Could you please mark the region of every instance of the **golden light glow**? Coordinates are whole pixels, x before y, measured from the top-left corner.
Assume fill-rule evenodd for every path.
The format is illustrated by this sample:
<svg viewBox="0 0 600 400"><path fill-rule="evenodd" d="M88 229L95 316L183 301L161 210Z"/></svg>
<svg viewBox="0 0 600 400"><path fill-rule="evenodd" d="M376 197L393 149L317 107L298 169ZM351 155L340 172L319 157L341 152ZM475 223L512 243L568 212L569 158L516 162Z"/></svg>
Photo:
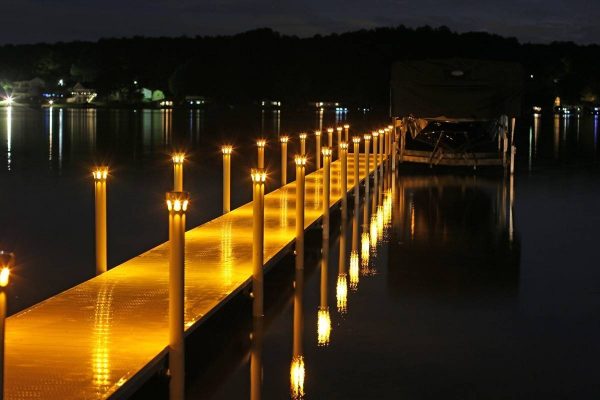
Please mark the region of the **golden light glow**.
<svg viewBox="0 0 600 400"><path fill-rule="evenodd" d="M374 248L377 246L378 236L377 221L377 217L378 216L375 215L371 216L370 225L370 243L372 248Z"/></svg>
<svg viewBox="0 0 600 400"><path fill-rule="evenodd" d="M367 266L369 262L370 251L369 244L370 240L369 239L369 233L365 232L361 234L361 263L363 266Z"/></svg>
<svg viewBox="0 0 600 400"><path fill-rule="evenodd" d="M344 150L348 150L348 143L346 142L342 142L339 144L340 148L340 149Z"/></svg>
<svg viewBox="0 0 600 400"><path fill-rule="evenodd" d="M328 346L330 341L331 325L331 321L329 311L327 307L321 307L318 311L318 324L317 328L318 338L318 346Z"/></svg>
<svg viewBox="0 0 600 400"><path fill-rule="evenodd" d="M356 144L360 143L361 139L359 136L353 136L353 143L357 143Z"/></svg>
<svg viewBox="0 0 600 400"><path fill-rule="evenodd" d="M377 131L373 131L371 135L375 138L379 136L379 132Z"/></svg>
<svg viewBox="0 0 600 400"><path fill-rule="evenodd" d="M229 145L223 145L221 148L221 150L224 155L228 155L232 154L233 148L233 146Z"/></svg>
<svg viewBox="0 0 600 400"><path fill-rule="evenodd" d="M390 130L393 130L393 125L388 125L388 127L386 127Z"/></svg>
<svg viewBox="0 0 600 400"><path fill-rule="evenodd" d="M332 151L331 148L327 147L323 147L321 150L323 156L326 157L330 157L332 155Z"/></svg>
<svg viewBox="0 0 600 400"><path fill-rule="evenodd" d="M337 309L339 313L344 314L347 312L347 294L348 290L346 274L342 274L344 273L338 275L336 287L336 291Z"/></svg>
<svg viewBox="0 0 600 400"><path fill-rule="evenodd" d="M302 356L298 356L293 358L290 369L290 374L291 396L292 400L300 400L304 398L304 393L305 369L304 360Z"/></svg>
<svg viewBox="0 0 600 400"><path fill-rule="evenodd" d="M188 206L189 202L189 192L168 192L166 195L166 199L167 207L169 211L179 212L183 212L187 211Z"/></svg>
<svg viewBox="0 0 600 400"><path fill-rule="evenodd" d="M350 255L349 276L349 286L351 290L357 290L359 281L359 257L357 251L352 251Z"/></svg>
<svg viewBox="0 0 600 400"><path fill-rule="evenodd" d="M295 164L298 166L305 166L307 162L307 157L304 155L295 155L294 160Z"/></svg>
<svg viewBox="0 0 600 400"><path fill-rule="evenodd" d="M285 136L280 136L280 142L283 143L288 143L289 139L289 136L283 135Z"/></svg>
<svg viewBox="0 0 600 400"><path fill-rule="evenodd" d="M0 271L0 287L5 287L8 285L10 276L10 268L6 266L4 266Z"/></svg>
<svg viewBox="0 0 600 400"><path fill-rule="evenodd" d="M380 135L381 135L385 133L385 130L383 129L379 129L379 131L378 131Z"/></svg>
<svg viewBox="0 0 600 400"><path fill-rule="evenodd" d="M367 141L371 140L371 134L365 134L364 136L364 140Z"/></svg>
<svg viewBox="0 0 600 400"><path fill-rule="evenodd" d="M321 136L321 131L319 130L317 130L314 132L315 136Z"/></svg>
<svg viewBox="0 0 600 400"><path fill-rule="evenodd" d="M104 181L107 179L108 175L108 167L106 166L102 166L100 167L96 167L92 172L93 178L97 181Z"/></svg>
<svg viewBox="0 0 600 400"><path fill-rule="evenodd" d="M376 217L377 223L377 230L378 236L379 238L383 238L384 224L384 217L383 206L378 206L377 211Z"/></svg>
<svg viewBox="0 0 600 400"><path fill-rule="evenodd" d="M183 153L174 153L172 156L172 160L174 164L183 164L183 163L185 159L185 154Z"/></svg>
<svg viewBox="0 0 600 400"><path fill-rule="evenodd" d="M349 129L350 127L350 125L348 124L346 124L344 125L343 126L344 129Z"/></svg>
<svg viewBox="0 0 600 400"><path fill-rule="evenodd" d="M343 129L343 128L339 126L335 129L340 133L341 133Z"/></svg>
<svg viewBox="0 0 600 400"><path fill-rule="evenodd" d="M334 129L332 128L328 128L327 131L329 133L333 133Z"/></svg>
<svg viewBox="0 0 600 400"><path fill-rule="evenodd" d="M307 136L307 134L303 132L299 134L299 138L302 140L306 140Z"/></svg>
<svg viewBox="0 0 600 400"><path fill-rule="evenodd" d="M264 148L266 145L266 139L258 139L256 143L259 148Z"/></svg>
<svg viewBox="0 0 600 400"><path fill-rule="evenodd" d="M263 169L252 169L251 172L251 177L253 182L256 183L264 183L266 180L267 174L265 170Z"/></svg>

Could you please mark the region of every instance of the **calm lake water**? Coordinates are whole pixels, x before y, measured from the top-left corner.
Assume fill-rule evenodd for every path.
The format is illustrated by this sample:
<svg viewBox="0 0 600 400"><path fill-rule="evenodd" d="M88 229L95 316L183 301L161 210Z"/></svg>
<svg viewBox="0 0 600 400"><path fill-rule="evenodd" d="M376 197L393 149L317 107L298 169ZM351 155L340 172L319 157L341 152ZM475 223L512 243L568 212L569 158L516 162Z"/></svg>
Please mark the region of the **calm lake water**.
<svg viewBox="0 0 600 400"><path fill-rule="evenodd" d="M295 277L290 259L281 263L281 272L273 271L267 286L267 309L264 326L258 328L242 317L215 327L226 334L209 338L213 350L199 349L195 355L202 359L189 370L188 398L250 399L252 357L262 356L262 399L283 399L293 397L290 369L294 355L303 357L305 378L302 390L305 399L414 399L599 398L600 386L596 364L600 356L600 274L597 258L600 193L600 169L598 165L598 119L592 116L563 118L546 115L519 119L517 173L513 181L491 171L444 171L402 166L378 199L369 198L344 225L338 217L331 220L336 233L323 245L317 232L311 232L304 275ZM189 227L219 216L221 205L221 160L219 144L234 142L232 206L239 206L252 198L248 171L255 161L254 138L317 129L321 116L311 112L243 110L214 111L28 109L0 109L0 248L17 252L18 266L10 293L11 314L94 276L92 165L109 161L112 175L108 187L109 227L109 266L115 265L167 239L164 192L171 187L170 149L185 148L190 160L185 169L185 185L193 197ZM355 133L369 129L372 123L386 121L379 115L325 113L324 127L347 118ZM363 232L378 240L366 244L369 261L351 265L354 223L358 228L357 251L361 254ZM273 174L267 190L277 187L278 143L267 152ZM319 329L318 311L326 298L332 330ZM158 382L137 397L161 397L165 387ZM337 282L341 270L350 286L345 296ZM251 347L250 335L260 336L261 347ZM340 266L340 240L346 249ZM321 285L323 269L327 274L327 286Z"/></svg>

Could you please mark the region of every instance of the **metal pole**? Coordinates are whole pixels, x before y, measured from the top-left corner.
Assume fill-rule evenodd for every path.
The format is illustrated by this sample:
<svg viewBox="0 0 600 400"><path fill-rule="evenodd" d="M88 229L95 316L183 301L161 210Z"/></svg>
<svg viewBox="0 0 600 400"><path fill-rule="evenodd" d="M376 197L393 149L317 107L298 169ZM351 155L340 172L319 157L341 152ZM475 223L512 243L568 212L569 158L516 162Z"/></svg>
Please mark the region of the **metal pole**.
<svg viewBox="0 0 600 400"><path fill-rule="evenodd" d="M340 145L342 142L342 133L343 129L342 127L338 127L336 128L337 134L337 155L336 153L338 160L340 157Z"/></svg>
<svg viewBox="0 0 600 400"><path fill-rule="evenodd" d="M253 263L253 268L252 283L253 287L252 291L253 297L253 317L263 317L263 276L264 236L264 190L266 178L266 171L260 169L253 169L251 173L253 184L253 255L252 259Z"/></svg>
<svg viewBox="0 0 600 400"><path fill-rule="evenodd" d="M348 124L346 124L343 126L345 135L344 141L349 142L349 133L350 125Z"/></svg>
<svg viewBox="0 0 600 400"><path fill-rule="evenodd" d="M231 172L231 162L232 146L226 145L222 146L223 162L223 214L229 213L231 208L230 205Z"/></svg>
<svg viewBox="0 0 600 400"><path fill-rule="evenodd" d="M171 400L184 398L185 392L185 360L184 337L185 259L185 215L189 201L189 194L185 192L167 192L166 197L167 206L169 213L169 243L170 251L169 274L169 371L170 375L169 392Z"/></svg>
<svg viewBox="0 0 600 400"><path fill-rule="evenodd" d="M329 224L330 202L330 172L331 156L332 152L330 147L325 147L322 149L323 159L323 202L323 237L329 239Z"/></svg>
<svg viewBox="0 0 600 400"><path fill-rule="evenodd" d="M183 163L185 159L185 153L175 153L172 157L173 164L174 170L174 187L173 191L179 192L183 191Z"/></svg>
<svg viewBox="0 0 600 400"><path fill-rule="evenodd" d="M315 156L316 166L316 170L319 170L321 167L321 131L317 130L316 132L315 130L315 142L316 148L315 152L316 152Z"/></svg>
<svg viewBox="0 0 600 400"><path fill-rule="evenodd" d="M347 175L347 159L348 143L342 141L339 145L340 156L341 168L341 186L342 208L342 218L345 219L347 218L347 197L348 189L347 184L348 180Z"/></svg>
<svg viewBox="0 0 600 400"><path fill-rule="evenodd" d="M289 140L289 136L282 136L280 137L281 147L281 185L282 187L286 185L287 183L287 145Z"/></svg>
<svg viewBox="0 0 600 400"><path fill-rule="evenodd" d="M264 169L264 163L266 139L260 139L255 143L257 143L258 157L258 168L260 169Z"/></svg>
<svg viewBox="0 0 600 400"><path fill-rule="evenodd" d="M354 154L353 152L354 158L354 197L355 205L358 201L358 197L360 188L359 187L360 182L359 171L359 156L360 136L354 136L353 138L354 150L353 148Z"/></svg>
<svg viewBox="0 0 600 400"><path fill-rule="evenodd" d="M301 133L299 134L300 144L300 155L305 155L306 153L306 144L307 134L305 133Z"/></svg>
<svg viewBox="0 0 600 400"><path fill-rule="evenodd" d="M92 173L94 179L95 195L95 238L96 260L96 275L99 275L107 271L107 187L108 167L103 166L95 169Z"/></svg>
<svg viewBox="0 0 600 400"><path fill-rule="evenodd" d="M296 256L295 263L296 269L304 269L304 236L305 214L305 168L307 160L305 155L295 155L296 173L296 250Z"/></svg>

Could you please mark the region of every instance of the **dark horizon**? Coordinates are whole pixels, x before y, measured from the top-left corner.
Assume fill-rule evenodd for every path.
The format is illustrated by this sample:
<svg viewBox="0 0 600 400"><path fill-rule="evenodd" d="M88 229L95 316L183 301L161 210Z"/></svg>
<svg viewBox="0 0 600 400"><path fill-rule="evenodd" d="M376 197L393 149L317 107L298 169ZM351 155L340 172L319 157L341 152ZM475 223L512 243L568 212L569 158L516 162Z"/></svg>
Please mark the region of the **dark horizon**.
<svg viewBox="0 0 600 400"><path fill-rule="evenodd" d="M516 0L508 1L487 0L474 4L464 1L440 4L433 0L412 1L408 0L382 0L369 6L359 1L339 2L309 0L300 4L286 2L231 0L224 4L211 1L200 4L188 0L176 3L147 4L136 0L124 3L111 0L80 4L71 0L57 0L51 4L37 0L25 2L13 2L3 6L0 22L4 32L0 44L28 44L82 41L96 41L104 38L145 37L167 37L226 36L267 27L286 35L307 37L402 25L412 29L423 26L439 27L446 26L456 33L481 32L516 38L522 43L573 42L582 45L599 43L600 27L595 22L600 16L600 7L590 7L587 1L575 0L567 4L559 0L521 2Z"/></svg>

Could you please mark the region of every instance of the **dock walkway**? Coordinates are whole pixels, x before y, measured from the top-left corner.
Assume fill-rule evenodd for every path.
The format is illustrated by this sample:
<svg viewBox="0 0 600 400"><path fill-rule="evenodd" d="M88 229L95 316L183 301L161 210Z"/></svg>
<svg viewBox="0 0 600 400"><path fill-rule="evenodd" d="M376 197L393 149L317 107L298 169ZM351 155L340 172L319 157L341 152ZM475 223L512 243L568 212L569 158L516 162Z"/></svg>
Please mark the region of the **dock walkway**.
<svg viewBox="0 0 600 400"><path fill-rule="evenodd" d="M6 326L6 354L5 399L87 399L121 397L142 382L167 353L168 337L168 243L164 243L117 266L104 273L8 318ZM210 315L237 293L250 284L252 271L251 259L252 241L252 202L186 232L185 309L186 333L196 329ZM265 196L265 266L270 265L289 250L295 239L295 181ZM306 175L305 227L309 227L320 219L322 212L322 169ZM334 161L331 168L331 207L341 199L340 161ZM352 152L348 156L348 191L354 187L353 157ZM364 154L360 154L360 179L365 179ZM191 207L201 207L202 197L192 195ZM157 224L167 229L167 212L165 207L164 224Z"/></svg>

